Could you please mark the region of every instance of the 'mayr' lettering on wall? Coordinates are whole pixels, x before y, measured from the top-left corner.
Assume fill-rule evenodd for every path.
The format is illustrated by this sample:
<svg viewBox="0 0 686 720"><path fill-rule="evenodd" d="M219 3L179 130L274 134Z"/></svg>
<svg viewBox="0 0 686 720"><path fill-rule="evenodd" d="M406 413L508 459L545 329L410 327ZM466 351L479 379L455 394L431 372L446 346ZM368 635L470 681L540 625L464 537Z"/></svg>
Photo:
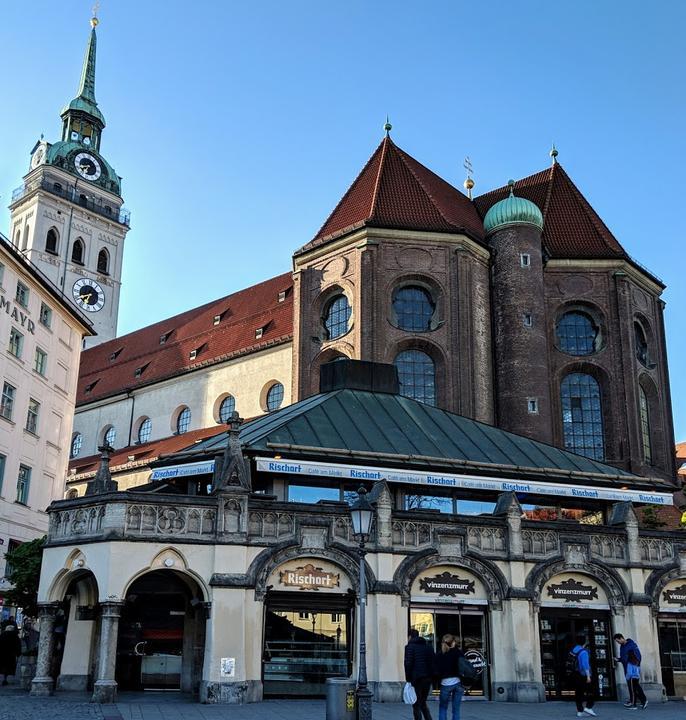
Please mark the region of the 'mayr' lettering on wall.
<svg viewBox="0 0 686 720"><path fill-rule="evenodd" d="M35 324L24 313L11 303L3 296L0 296L0 312L3 308L7 314L10 315L11 319L32 334L35 334Z"/></svg>

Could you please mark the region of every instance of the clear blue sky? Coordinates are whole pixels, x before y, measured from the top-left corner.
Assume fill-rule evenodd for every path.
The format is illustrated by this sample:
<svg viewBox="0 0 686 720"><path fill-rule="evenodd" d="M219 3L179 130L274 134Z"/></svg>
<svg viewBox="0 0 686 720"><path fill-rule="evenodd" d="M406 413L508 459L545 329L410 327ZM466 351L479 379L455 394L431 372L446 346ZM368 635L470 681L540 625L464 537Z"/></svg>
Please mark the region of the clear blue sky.
<svg viewBox="0 0 686 720"><path fill-rule="evenodd" d="M101 0L96 96L107 121L101 150L122 177L126 204L132 211L132 229L127 238L119 328L124 333L290 269L291 252L311 238L379 142L386 113L392 118L394 141L441 176L461 187L464 155L472 157L478 193L547 167L551 140L558 145L561 163L631 255L666 281L667 325L677 439L686 439L686 283L683 279L685 116L684 88L686 3L595 0L380 2L355 0L234 2ZM2 4L0 15L3 102L0 117L0 230L8 231L8 199L28 167L29 152L41 132L51 141L59 139L61 107L76 94L92 2L36 0Z"/></svg>

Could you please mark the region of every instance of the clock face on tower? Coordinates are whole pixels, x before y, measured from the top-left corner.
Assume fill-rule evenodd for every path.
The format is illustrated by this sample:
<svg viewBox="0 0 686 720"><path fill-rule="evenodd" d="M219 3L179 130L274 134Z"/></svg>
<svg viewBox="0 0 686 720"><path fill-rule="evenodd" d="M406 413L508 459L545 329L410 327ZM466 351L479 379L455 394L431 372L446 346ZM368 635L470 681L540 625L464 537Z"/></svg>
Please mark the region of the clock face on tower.
<svg viewBox="0 0 686 720"><path fill-rule="evenodd" d="M83 152L76 155L74 161L75 167L80 176L88 180L93 181L97 180L101 175L102 170L98 161L92 154Z"/></svg>
<svg viewBox="0 0 686 720"><path fill-rule="evenodd" d="M104 307L105 301L105 295L103 290L99 284L93 280L84 278L76 281L73 286L72 293L76 304L82 309L88 312L98 312Z"/></svg>

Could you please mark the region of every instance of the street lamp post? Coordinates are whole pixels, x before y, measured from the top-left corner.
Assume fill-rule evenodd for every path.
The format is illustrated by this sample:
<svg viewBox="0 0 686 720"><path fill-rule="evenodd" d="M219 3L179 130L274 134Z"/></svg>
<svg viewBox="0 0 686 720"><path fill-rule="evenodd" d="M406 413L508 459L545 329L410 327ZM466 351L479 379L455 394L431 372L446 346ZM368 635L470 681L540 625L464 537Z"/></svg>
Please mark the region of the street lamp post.
<svg viewBox="0 0 686 720"><path fill-rule="evenodd" d="M366 497L367 491L363 486L358 489L358 499L351 507L351 518L353 530L353 534L359 543L359 660L357 687L357 694L358 720L372 720L372 693L368 687L366 661L366 621L365 617L366 601L365 546L370 535L374 514L374 510Z"/></svg>

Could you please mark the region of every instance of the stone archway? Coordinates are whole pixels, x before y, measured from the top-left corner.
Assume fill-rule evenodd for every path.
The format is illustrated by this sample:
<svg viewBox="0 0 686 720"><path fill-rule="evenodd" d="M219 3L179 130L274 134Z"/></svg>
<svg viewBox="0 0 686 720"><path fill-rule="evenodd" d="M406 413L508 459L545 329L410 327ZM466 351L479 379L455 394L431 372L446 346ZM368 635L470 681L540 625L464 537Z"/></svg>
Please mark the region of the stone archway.
<svg viewBox="0 0 686 720"><path fill-rule="evenodd" d="M193 693L198 693L202 673L208 603L204 599L204 588L186 572L165 568L150 570L139 575L128 584L120 610L121 616L118 628L115 675L117 686L121 690L170 689Z"/></svg>

